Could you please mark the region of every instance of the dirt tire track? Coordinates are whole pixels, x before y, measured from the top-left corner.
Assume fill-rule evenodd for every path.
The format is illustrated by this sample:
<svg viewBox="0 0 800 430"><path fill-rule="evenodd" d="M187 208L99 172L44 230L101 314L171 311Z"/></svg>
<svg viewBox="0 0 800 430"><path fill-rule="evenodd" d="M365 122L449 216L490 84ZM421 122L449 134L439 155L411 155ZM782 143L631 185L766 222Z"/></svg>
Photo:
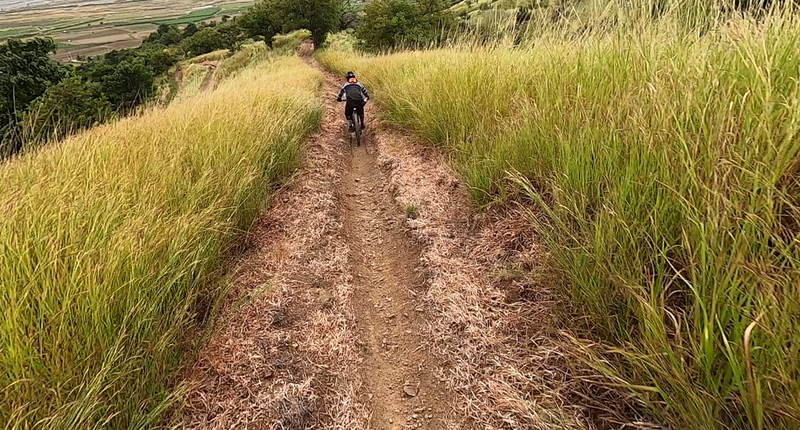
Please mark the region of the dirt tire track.
<svg viewBox="0 0 800 430"><path fill-rule="evenodd" d="M409 233L421 246L420 259L428 280L420 298L428 314L424 335L431 350L444 366L439 366L440 376L452 394L456 413L450 415L446 423L449 429L479 428L488 429L580 430L595 427L585 410L586 400L570 398L577 380L570 375L572 366L562 344L557 341L553 296L550 290L546 251L532 230L529 212L512 207L496 208L482 214L474 214L467 191L458 179L446 155L434 149L415 143L415 139L385 124L379 124L374 139L380 165L388 172L391 191L399 205L414 204L419 214L406 222Z"/></svg>
<svg viewBox="0 0 800 430"><path fill-rule="evenodd" d="M343 183L345 208L344 217L344 234L353 250L354 299L359 336L365 357L361 372L371 408L370 429L402 429L411 428L442 429L449 410L450 397L436 376L439 365L438 360L429 353L424 336L426 323L421 298L424 294L424 279L420 270L419 246L410 240L404 230L406 216L392 198L386 174L379 169L376 158L363 147L353 149L353 156Z"/></svg>
<svg viewBox="0 0 800 430"><path fill-rule="evenodd" d="M406 216L391 193L387 173L381 170L374 155L362 148L348 149L342 106L332 102L340 82L327 73L321 90L325 106L321 129L308 143L299 174L273 197L273 207L260 216L249 234L244 251L229 276L232 288L221 313L224 318L184 381L191 388L179 416L182 429L292 429L311 428L350 429L444 429L453 418L452 401L443 383L436 377L446 373L429 348L426 311L421 301L424 281L419 270L419 248L406 233Z"/></svg>
<svg viewBox="0 0 800 430"><path fill-rule="evenodd" d="M199 65L208 68L207 73L201 86L201 91L208 91L212 89L215 83L215 78L218 66L219 61L204 61L206 62L199 63Z"/></svg>

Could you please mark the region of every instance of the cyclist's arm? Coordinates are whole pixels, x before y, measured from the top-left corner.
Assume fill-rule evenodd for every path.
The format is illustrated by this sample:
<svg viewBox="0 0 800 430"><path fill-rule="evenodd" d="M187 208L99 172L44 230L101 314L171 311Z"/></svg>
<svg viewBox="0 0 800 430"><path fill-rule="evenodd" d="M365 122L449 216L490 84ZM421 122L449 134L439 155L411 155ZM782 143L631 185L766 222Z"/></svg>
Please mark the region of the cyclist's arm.
<svg viewBox="0 0 800 430"><path fill-rule="evenodd" d="M342 86L337 97L337 101L341 102L342 100L342 98L345 93L345 86Z"/></svg>
<svg viewBox="0 0 800 430"><path fill-rule="evenodd" d="M366 100L369 100L370 98L369 92L367 90L365 86L361 85L361 89L364 96Z"/></svg>

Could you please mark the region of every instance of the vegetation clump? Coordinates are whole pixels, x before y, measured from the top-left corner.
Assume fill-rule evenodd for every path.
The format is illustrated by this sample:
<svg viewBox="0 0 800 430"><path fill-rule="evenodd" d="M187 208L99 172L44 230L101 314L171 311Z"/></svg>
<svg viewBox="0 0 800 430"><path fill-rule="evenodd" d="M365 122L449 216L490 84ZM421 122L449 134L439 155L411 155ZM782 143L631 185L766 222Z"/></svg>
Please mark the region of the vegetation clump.
<svg viewBox="0 0 800 430"><path fill-rule="evenodd" d="M213 309L224 293L218 280L228 248L251 224L269 190L297 166L303 138L318 127L322 112L316 95L322 76L298 59L286 59L249 68L208 94L178 99L166 108L149 110L141 115L103 125L39 151L27 153L0 165L0 307L4 312L0 328L0 399L0 420L5 428L146 428L159 425L161 413L175 400L174 374L202 341L202 330L213 315Z"/></svg>

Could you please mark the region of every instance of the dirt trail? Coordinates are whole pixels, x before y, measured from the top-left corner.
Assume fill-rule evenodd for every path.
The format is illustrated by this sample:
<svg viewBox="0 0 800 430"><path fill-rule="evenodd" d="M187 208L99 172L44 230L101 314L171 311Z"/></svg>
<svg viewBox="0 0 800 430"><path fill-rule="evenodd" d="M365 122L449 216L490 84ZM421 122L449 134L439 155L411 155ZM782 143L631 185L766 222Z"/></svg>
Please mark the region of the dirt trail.
<svg viewBox="0 0 800 430"><path fill-rule="evenodd" d="M419 247L414 244L403 230L404 220L409 214L402 211L392 197L387 177L378 167L376 157L362 148L355 149L343 182L345 208L344 217L344 235L353 252L354 294L353 300L356 311L359 336L365 357L362 373L370 398L371 412L370 427L376 429L424 428L429 429L443 428L449 400L442 383L435 378L438 361L429 354L423 335L425 320L424 308L421 298L424 281L420 272Z"/></svg>
<svg viewBox="0 0 800 430"><path fill-rule="evenodd" d="M206 62L199 63L199 65L208 68L206 76L201 86L201 91L206 91L210 90L215 83L215 77L217 70L218 65L219 61L204 61Z"/></svg>
<svg viewBox="0 0 800 430"><path fill-rule="evenodd" d="M184 381L191 388L179 417L183 428L222 429L236 428L261 429L335 428L340 429L444 429L453 413L451 396L437 376L443 374L442 365L429 350L427 311L421 300L423 280L420 270L420 249L406 232L407 214L393 196L386 172L380 168L375 156L363 146L350 150L342 116L343 106L332 101L338 90L338 80L326 73L322 93L325 106L321 129L308 144L299 174L275 195L272 207L259 218L248 237L245 249L229 275L232 291L223 306L221 323ZM374 125L368 116L367 129Z"/></svg>

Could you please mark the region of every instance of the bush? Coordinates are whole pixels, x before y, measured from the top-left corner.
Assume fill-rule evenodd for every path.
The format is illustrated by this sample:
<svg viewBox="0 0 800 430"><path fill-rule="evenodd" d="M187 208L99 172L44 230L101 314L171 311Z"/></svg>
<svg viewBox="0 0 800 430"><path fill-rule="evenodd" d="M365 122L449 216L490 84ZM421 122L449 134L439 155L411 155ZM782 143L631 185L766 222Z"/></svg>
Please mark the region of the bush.
<svg viewBox="0 0 800 430"><path fill-rule="evenodd" d="M366 5L364 9L365 13L364 19L355 34L359 40L359 47L368 51L383 51L403 46L408 47L426 46L438 40L439 35L455 24L454 18L446 9L446 4L441 0L422 0L418 1L402 0L375 0Z"/></svg>
<svg viewBox="0 0 800 430"><path fill-rule="evenodd" d="M44 95L37 99L24 114L23 122L25 132L30 136L25 140L36 142L48 140L54 140L80 130L86 129L104 121L111 115L112 109L111 105L95 87L78 76L72 76L55 85L48 88Z"/></svg>
<svg viewBox="0 0 800 430"><path fill-rule="evenodd" d="M218 30L213 27L206 27L191 36L182 42L182 47L189 57L196 56L212 52L213 51L225 48L223 40Z"/></svg>
<svg viewBox="0 0 800 430"><path fill-rule="evenodd" d="M355 50L358 42L354 34L354 30L350 29L333 34L329 34L326 40L326 45L328 50L340 52L351 52Z"/></svg>
<svg viewBox="0 0 800 430"><path fill-rule="evenodd" d="M141 63L132 63L124 60L112 69L110 74L102 78L100 86L102 92L108 99L115 108L124 111L129 111L147 99L154 92L154 77L152 72Z"/></svg>
<svg viewBox="0 0 800 430"><path fill-rule="evenodd" d="M21 143L18 126L23 113L33 101L45 93L48 87L61 81L66 76L67 70L48 56L56 51L56 43L51 39L41 39L37 38L29 41L10 40L0 46L0 158L16 151Z"/></svg>

